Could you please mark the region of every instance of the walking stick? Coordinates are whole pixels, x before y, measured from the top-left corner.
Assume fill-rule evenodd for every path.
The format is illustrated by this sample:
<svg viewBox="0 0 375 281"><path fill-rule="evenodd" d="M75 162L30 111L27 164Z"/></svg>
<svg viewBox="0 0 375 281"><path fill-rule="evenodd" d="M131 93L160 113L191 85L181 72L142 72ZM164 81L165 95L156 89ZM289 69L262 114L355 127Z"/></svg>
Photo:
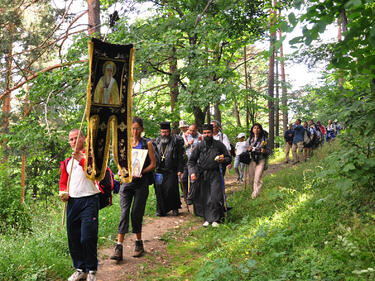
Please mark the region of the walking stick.
<svg viewBox="0 0 375 281"><path fill-rule="evenodd" d="M76 142L74 151L78 150L77 149L78 143L79 137L80 139L83 124L86 113L86 107L85 109L82 118L81 124L79 129L78 136ZM69 190L71 178L72 170L73 170L74 158L72 157L73 162L70 168L70 172L68 176L67 189L67 193L69 197ZM64 207L62 219L62 225L64 225L65 221L66 212L67 206L67 202L64 202Z"/></svg>
<svg viewBox="0 0 375 281"><path fill-rule="evenodd" d="M179 181L181 185L183 192L183 196L188 212L190 213L189 207L188 205L185 191L185 187L182 180L181 175L179 178Z"/></svg>
<svg viewBox="0 0 375 281"><path fill-rule="evenodd" d="M225 188L223 175L222 170L222 165L223 164L219 163L219 168L221 177L222 185L222 189L223 197L225 204L225 209L227 217L228 217L228 209L226 196L225 192Z"/></svg>
<svg viewBox="0 0 375 281"><path fill-rule="evenodd" d="M189 197L190 187L191 189L191 184L190 179L191 181L190 176L188 172L188 185L187 194Z"/></svg>

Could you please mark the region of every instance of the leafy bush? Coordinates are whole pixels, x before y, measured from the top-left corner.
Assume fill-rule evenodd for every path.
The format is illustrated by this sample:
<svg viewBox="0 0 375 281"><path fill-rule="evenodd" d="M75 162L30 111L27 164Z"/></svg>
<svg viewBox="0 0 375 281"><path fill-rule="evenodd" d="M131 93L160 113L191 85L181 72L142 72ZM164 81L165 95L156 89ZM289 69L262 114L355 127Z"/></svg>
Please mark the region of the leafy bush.
<svg viewBox="0 0 375 281"><path fill-rule="evenodd" d="M0 227L0 233L8 232L13 230L23 232L30 230L31 224L31 217L29 213L24 204L20 203L20 198L21 190L19 186L17 187L15 182L12 176L8 172L7 163L0 163Z"/></svg>

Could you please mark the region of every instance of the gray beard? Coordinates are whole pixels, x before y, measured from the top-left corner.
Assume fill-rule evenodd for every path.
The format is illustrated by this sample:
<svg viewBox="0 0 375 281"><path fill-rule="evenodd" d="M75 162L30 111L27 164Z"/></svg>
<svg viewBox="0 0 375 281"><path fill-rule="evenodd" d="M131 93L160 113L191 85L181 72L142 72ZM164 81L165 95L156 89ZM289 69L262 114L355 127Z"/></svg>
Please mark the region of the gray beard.
<svg viewBox="0 0 375 281"><path fill-rule="evenodd" d="M162 136L161 138L161 142L162 144L166 144L169 143L171 137L169 136Z"/></svg>

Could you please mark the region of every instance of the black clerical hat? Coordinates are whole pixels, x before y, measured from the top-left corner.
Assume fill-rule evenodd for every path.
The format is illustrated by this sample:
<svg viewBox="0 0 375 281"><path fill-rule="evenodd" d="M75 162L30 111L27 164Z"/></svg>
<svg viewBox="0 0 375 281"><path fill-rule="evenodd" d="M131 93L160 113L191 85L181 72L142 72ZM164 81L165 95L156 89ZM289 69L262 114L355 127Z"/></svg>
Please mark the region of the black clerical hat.
<svg viewBox="0 0 375 281"><path fill-rule="evenodd" d="M170 124L170 122L161 122L160 125L160 129L166 129L170 130L171 129Z"/></svg>
<svg viewBox="0 0 375 281"><path fill-rule="evenodd" d="M213 131L213 125L211 124L204 124L203 126L203 130L209 130Z"/></svg>

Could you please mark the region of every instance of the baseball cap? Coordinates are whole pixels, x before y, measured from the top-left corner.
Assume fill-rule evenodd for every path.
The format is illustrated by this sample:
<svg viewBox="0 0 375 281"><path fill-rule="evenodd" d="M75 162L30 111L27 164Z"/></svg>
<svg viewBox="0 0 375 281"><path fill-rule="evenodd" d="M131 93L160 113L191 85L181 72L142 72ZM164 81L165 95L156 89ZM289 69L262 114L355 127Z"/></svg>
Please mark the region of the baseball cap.
<svg viewBox="0 0 375 281"><path fill-rule="evenodd" d="M239 133L237 137L238 139L246 136L245 135L244 133L243 133Z"/></svg>
<svg viewBox="0 0 375 281"><path fill-rule="evenodd" d="M189 127L189 126L186 120L182 120L180 121L179 122L179 128L184 127Z"/></svg>

